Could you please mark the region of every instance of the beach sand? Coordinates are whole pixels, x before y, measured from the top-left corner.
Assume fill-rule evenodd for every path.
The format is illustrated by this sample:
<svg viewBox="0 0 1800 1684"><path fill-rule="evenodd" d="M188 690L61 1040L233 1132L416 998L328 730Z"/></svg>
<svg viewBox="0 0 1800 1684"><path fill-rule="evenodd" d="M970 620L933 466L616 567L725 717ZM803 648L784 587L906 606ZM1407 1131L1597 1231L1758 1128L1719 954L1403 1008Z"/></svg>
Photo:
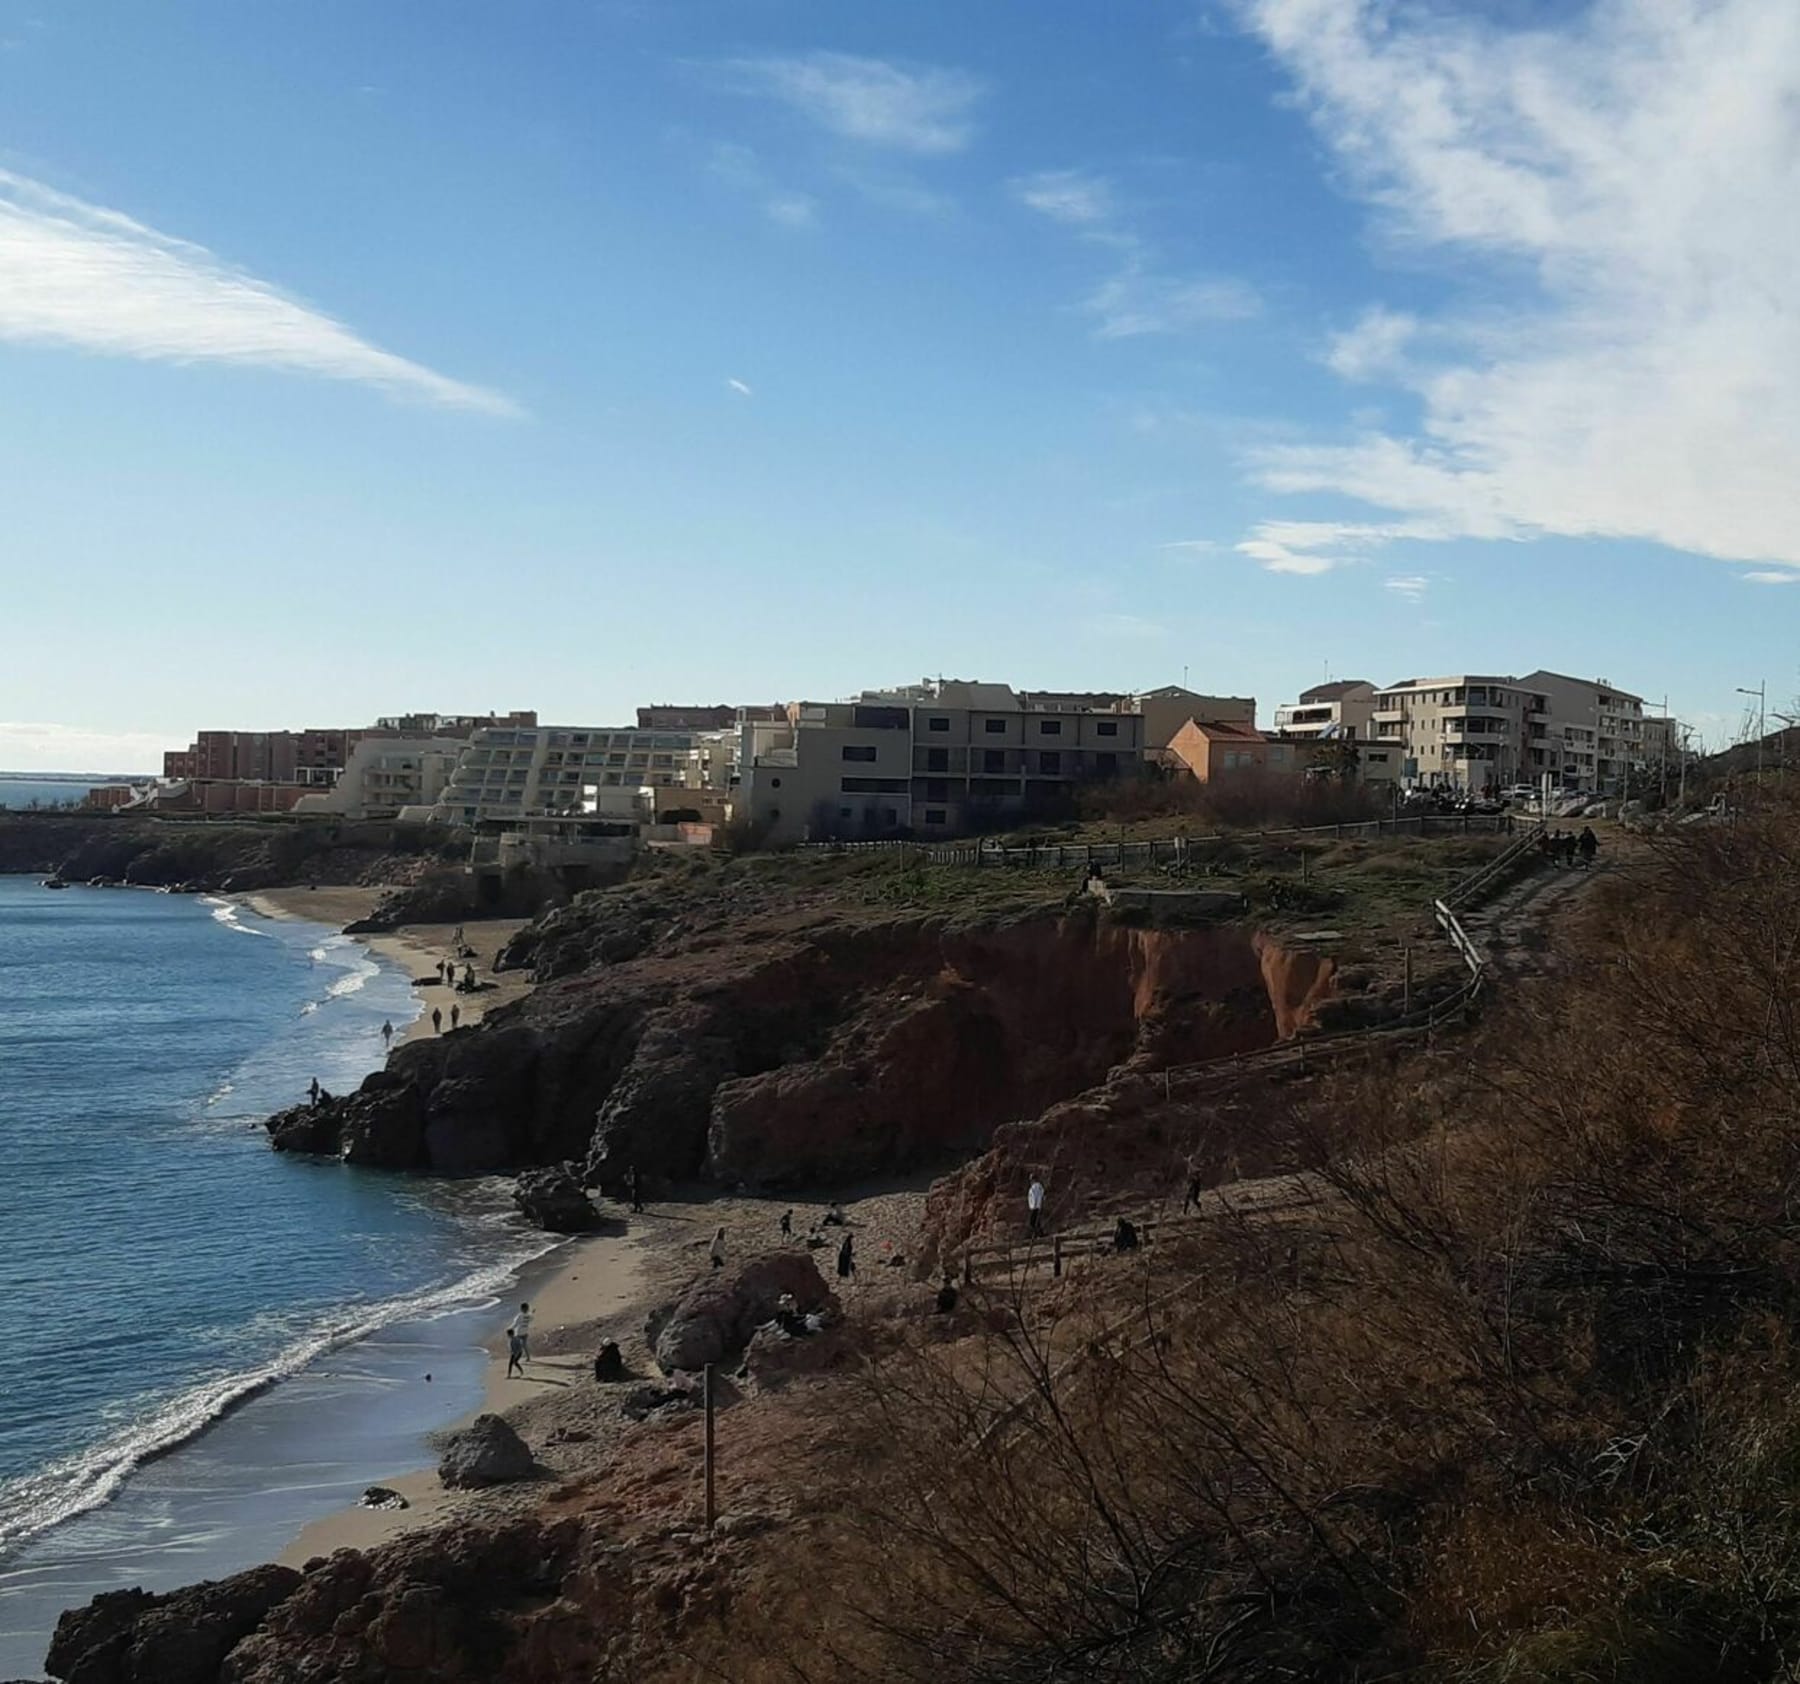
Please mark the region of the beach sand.
<svg viewBox="0 0 1800 1684"><path fill-rule="evenodd" d="M639 1242L628 1234L608 1233L575 1239L521 1273L514 1296L495 1308L481 1411L505 1414L523 1429L555 1393L572 1390L591 1378L593 1355L602 1337L619 1337L618 1320L641 1321L644 1261ZM279 1560L292 1566L345 1547L367 1548L444 1518L480 1500L477 1495L444 1490L434 1470L424 1468L383 1482L408 1500L408 1510L351 1508L307 1526ZM530 1302L532 1312L531 1356L523 1379L507 1377L505 1329L518 1302ZM444 1430L467 1424L472 1414Z"/></svg>
<svg viewBox="0 0 1800 1684"><path fill-rule="evenodd" d="M452 956L457 924L412 924L393 931L355 936L369 951L405 969L415 980L421 1011L409 1025L396 1025L395 1045L434 1034L430 1013L434 1007L441 1009L446 1034L451 1006L458 1008L461 1029L471 1028L488 1010L524 996L532 985L524 972L493 973L493 960L501 948L525 924L523 919L467 920L462 926L465 945L474 949L472 964L478 981L492 985L472 994L457 993L437 981L437 963ZM306 920L338 927L367 917L387 891L379 887L341 887L267 889L242 897L251 910L265 917Z"/></svg>

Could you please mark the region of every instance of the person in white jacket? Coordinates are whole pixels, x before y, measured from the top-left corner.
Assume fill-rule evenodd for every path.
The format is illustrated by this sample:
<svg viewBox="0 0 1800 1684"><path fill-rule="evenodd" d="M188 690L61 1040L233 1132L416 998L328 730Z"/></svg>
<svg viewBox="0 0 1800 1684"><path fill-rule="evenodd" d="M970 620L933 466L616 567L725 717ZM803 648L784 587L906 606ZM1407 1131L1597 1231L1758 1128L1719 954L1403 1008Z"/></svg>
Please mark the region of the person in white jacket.
<svg viewBox="0 0 1800 1684"><path fill-rule="evenodd" d="M1031 1236L1036 1237L1042 1234L1042 1222L1045 1197L1045 1189L1041 1180L1034 1176L1027 1193L1028 1217L1028 1231Z"/></svg>

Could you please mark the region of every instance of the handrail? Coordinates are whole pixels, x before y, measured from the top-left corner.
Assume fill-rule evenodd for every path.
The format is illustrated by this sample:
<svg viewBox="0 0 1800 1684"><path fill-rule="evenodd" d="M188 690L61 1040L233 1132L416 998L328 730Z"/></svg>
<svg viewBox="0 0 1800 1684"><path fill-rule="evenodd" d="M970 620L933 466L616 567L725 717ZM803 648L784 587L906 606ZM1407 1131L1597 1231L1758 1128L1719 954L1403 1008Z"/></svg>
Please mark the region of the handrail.
<svg viewBox="0 0 1800 1684"><path fill-rule="evenodd" d="M1487 974L1486 960L1456 915L1451 903L1464 907L1536 846L1546 828L1541 822L1493 859L1460 881L1431 905L1436 922L1468 971L1466 979L1448 996L1409 1012L1397 1021L1286 1041L1253 1053L1231 1055L1186 1066L1178 1080L1182 1091L1213 1078L1239 1076L1296 1062L1303 1068L1311 1060L1393 1039L1432 1033L1439 1024L1464 1013L1482 993ZM979 1260L997 1257L1009 1259L1020 1249L1017 1241L1003 1241L961 1249L963 1281L972 1283ZM1041 1237L1050 1243L1054 1274L1061 1275L1064 1246L1109 1238L1076 1230ZM1193 1218L1147 1217L1135 1224L1142 1236L1158 1226L1213 1219L1197 1212ZM1305 1198L1255 1206L1260 1210L1296 1209L1317 1201ZM1174 1072L1164 1071L1165 1093L1174 1090Z"/></svg>

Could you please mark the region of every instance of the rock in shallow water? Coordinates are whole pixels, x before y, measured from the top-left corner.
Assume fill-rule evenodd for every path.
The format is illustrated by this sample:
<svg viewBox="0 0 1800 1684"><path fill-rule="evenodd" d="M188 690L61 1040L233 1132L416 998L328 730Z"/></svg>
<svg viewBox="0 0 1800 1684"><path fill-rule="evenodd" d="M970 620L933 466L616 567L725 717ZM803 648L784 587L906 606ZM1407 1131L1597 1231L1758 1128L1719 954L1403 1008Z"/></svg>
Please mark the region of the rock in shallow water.
<svg viewBox="0 0 1800 1684"><path fill-rule="evenodd" d="M507 1422L496 1414L480 1414L468 1428L451 1435L437 1469L442 1483L449 1488L471 1488L510 1483L532 1478L537 1470L529 1448Z"/></svg>

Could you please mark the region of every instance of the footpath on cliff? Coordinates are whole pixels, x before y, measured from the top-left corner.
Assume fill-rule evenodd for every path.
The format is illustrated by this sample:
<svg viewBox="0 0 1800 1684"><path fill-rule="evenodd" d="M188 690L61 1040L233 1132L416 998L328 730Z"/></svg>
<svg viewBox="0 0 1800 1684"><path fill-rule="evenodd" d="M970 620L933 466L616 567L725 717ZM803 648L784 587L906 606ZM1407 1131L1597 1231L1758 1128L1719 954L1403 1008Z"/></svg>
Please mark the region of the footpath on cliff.
<svg viewBox="0 0 1800 1684"><path fill-rule="evenodd" d="M430 1473L409 1476L410 1510L371 1511L302 1543L239 1604L210 1676L273 1684L301 1641L320 1644L309 1678L425 1675L444 1678L683 1677L676 1636L768 1591L768 1539L820 1523L814 1504L859 1455L846 1413L869 1408L858 1379L872 1358L916 1337L958 1345L1019 1324L1020 1303L979 1290L940 1310L943 1273L969 1243L1023 1229L1027 1181L1045 1179L1054 1223L1179 1200L1186 1183L1246 1181L1292 1163L1329 1086L1250 1081L1235 1093L1157 1103L1160 1074L1325 1028L1377 1027L1459 981L1425 910L1436 894L1505 844L1495 838L1277 848L1223 842L1205 862L1205 880L1244 896L1243 917L1160 926L1110 912L1064 873L928 869L903 856L670 862L498 935L482 969L516 989L473 1028L404 1045L358 1093L270 1119L275 1145L403 1170L556 1174L599 1197L581 1237L529 1289L538 1313L524 1376L508 1380L498 1350L488 1402L527 1446L534 1477L445 1494ZM697 1356L728 1372L719 1424L719 1527L699 1531ZM1521 890L1502 939L1522 950L1559 923L1566 887ZM194 1624L194 1603L134 1611L121 1654L163 1620ZM595 1358L616 1344L623 1379L595 1380ZM75 1619L60 1658L92 1653ZM848 1236L855 1268L837 1269Z"/></svg>

